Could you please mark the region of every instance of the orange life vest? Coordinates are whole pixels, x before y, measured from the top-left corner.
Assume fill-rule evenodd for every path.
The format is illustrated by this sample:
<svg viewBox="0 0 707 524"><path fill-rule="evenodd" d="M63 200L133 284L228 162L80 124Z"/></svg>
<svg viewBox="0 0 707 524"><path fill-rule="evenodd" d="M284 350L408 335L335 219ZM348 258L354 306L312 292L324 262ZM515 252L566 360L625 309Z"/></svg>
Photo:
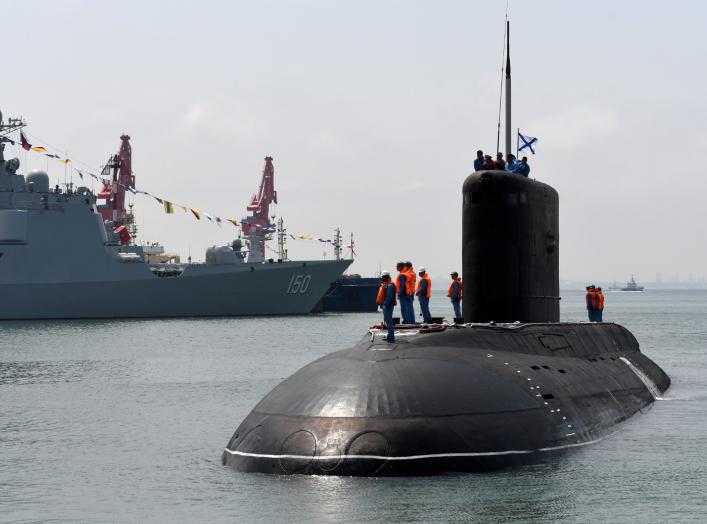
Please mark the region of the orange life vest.
<svg viewBox="0 0 707 524"><path fill-rule="evenodd" d="M463 299L462 298L462 291L463 287L462 282L460 277L456 277L458 278L452 280L452 282L449 287L447 296L451 298L453 295L455 282L458 283L459 287L459 300Z"/></svg>
<svg viewBox="0 0 707 524"><path fill-rule="evenodd" d="M599 299L596 291L591 290L587 292L586 297L587 297L589 302L588 307L590 307L595 310L598 306Z"/></svg>
<svg viewBox="0 0 707 524"><path fill-rule="evenodd" d="M598 291L596 292L597 302L597 309L602 310L604 309L604 296L602 291Z"/></svg>
<svg viewBox="0 0 707 524"><path fill-rule="evenodd" d="M379 288L376 301L376 305L383 305L385 301L387 289L388 285L395 285L391 282L382 282ZM393 306L397 304L397 301L394 296Z"/></svg>
<svg viewBox="0 0 707 524"><path fill-rule="evenodd" d="M401 290L401 285L400 280L401 276L404 276L406 280L406 289L407 287L407 282L409 279L407 272L406 273L405 269L399 271L394 284L396 289L396 293L400 294Z"/></svg>
<svg viewBox="0 0 707 524"><path fill-rule="evenodd" d="M409 268L411 269L406 269L407 276L406 283L406 295L414 295L415 289L416 275L413 268Z"/></svg>
<svg viewBox="0 0 707 524"><path fill-rule="evenodd" d="M430 299L431 293L431 280L428 274L426 273L420 277L420 280L417 285L417 291L419 292L422 286L422 282L423 280L427 281L426 298Z"/></svg>

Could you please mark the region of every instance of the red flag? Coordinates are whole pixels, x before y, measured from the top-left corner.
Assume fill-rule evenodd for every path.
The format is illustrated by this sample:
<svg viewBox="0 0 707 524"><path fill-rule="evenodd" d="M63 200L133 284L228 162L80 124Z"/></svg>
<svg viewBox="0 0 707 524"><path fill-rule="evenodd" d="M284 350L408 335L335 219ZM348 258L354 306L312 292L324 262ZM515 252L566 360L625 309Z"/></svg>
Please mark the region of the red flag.
<svg viewBox="0 0 707 524"><path fill-rule="evenodd" d="M32 147L32 146L27 140L22 130L20 133L21 145L24 150L29 151Z"/></svg>

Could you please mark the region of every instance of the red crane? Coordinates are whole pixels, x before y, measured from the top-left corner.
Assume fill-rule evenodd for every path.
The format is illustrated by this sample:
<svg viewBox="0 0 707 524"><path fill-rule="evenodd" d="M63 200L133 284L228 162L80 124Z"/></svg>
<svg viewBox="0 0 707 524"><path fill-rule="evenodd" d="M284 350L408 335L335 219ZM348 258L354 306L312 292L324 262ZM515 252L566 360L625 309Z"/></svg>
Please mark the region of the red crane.
<svg viewBox="0 0 707 524"><path fill-rule="evenodd" d="M269 156L265 158L265 165L262 176L259 192L253 195L247 209L252 214L241 221L241 225L243 233L250 241L250 249L249 260L254 261L264 259L264 243L270 233L272 233L272 224L270 219L269 210L270 204L277 203L277 193L274 187L274 168L272 163L273 158ZM255 251L257 245L258 250Z"/></svg>
<svg viewBox="0 0 707 524"><path fill-rule="evenodd" d="M125 205L125 199L126 187L135 187L135 178L132 173L131 164L131 147L129 142L130 138L128 135L121 135L121 146L118 154L111 157L103 170L103 175L111 178L110 182L104 180L104 185L102 190L97 197L100 199L105 199L105 204L99 205L97 207L103 219L112 221L116 229L124 225L126 212ZM110 172L112 169L112 176Z"/></svg>

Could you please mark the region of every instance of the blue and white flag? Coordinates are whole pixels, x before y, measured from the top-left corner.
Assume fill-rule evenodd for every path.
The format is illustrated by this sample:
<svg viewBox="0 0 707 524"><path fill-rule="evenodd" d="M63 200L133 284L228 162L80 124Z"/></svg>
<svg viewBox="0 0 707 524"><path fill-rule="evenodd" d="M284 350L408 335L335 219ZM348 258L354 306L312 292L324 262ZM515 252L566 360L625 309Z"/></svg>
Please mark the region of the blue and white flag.
<svg viewBox="0 0 707 524"><path fill-rule="evenodd" d="M524 135L518 132L518 152L529 151L533 154L535 154L535 150L538 142L538 138Z"/></svg>

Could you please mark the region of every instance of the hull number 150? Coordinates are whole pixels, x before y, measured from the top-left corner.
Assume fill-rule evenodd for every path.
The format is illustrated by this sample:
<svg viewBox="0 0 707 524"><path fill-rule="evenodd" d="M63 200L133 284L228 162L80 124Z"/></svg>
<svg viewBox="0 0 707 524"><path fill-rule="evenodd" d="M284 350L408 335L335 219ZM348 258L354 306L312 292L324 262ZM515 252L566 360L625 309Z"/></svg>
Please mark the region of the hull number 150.
<svg viewBox="0 0 707 524"><path fill-rule="evenodd" d="M311 275L293 275L290 281L286 291L287 294L302 294L306 293L310 284L311 280Z"/></svg>

